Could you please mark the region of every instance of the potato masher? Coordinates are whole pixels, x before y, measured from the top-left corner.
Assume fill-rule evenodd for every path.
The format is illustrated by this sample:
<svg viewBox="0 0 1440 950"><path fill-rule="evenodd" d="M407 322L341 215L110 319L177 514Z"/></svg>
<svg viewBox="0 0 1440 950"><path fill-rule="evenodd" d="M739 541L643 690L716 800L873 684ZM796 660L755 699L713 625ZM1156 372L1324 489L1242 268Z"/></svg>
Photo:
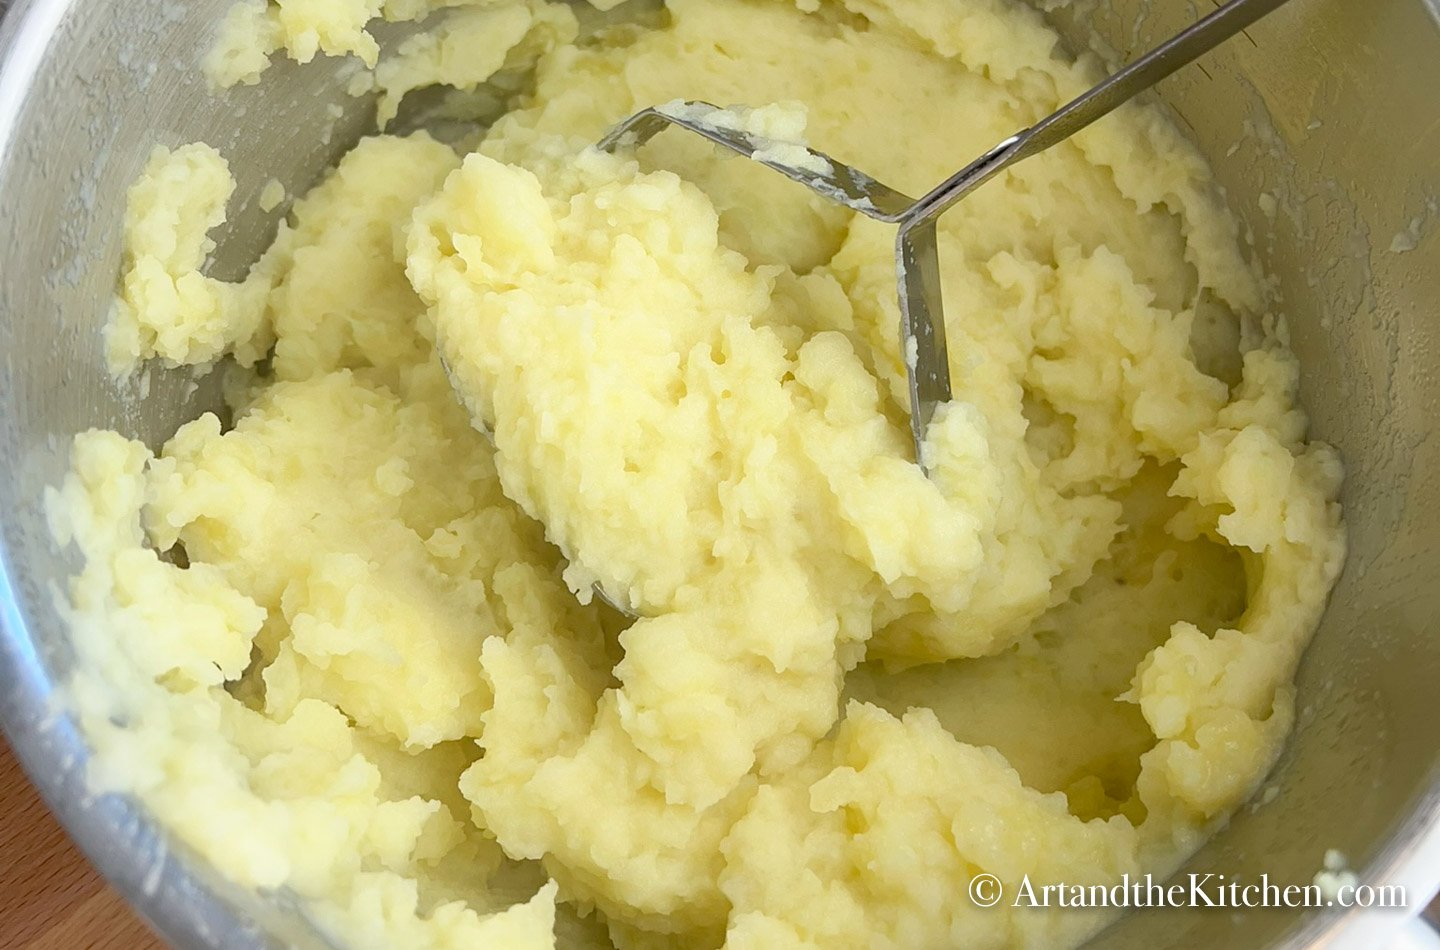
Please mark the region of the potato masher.
<svg viewBox="0 0 1440 950"><path fill-rule="evenodd" d="M896 262L902 345L908 380L911 429L918 463L927 468L923 450L926 430L938 407L952 396L936 243L936 218L970 192L1004 170L1063 141L1282 5L1287 0L1231 0L1032 126L1009 137L917 200L862 172L802 145L786 143L784 148L727 120L727 111L701 101L676 102L639 111L612 128L597 144L602 151L637 147L670 126L686 129L725 149L764 164L826 198L880 221L897 225Z"/></svg>

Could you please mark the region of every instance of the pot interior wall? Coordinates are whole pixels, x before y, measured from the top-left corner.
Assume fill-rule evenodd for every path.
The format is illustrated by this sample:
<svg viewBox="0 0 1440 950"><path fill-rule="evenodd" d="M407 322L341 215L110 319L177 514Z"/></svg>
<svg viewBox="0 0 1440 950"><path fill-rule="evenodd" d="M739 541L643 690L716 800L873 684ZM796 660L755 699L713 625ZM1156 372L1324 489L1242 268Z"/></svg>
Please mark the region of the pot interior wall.
<svg viewBox="0 0 1440 950"><path fill-rule="evenodd" d="M1299 674L1297 733L1267 785L1278 792L1269 804L1251 803L1185 867L1189 871L1308 884L1332 847L1344 853L1363 881L1378 878L1408 850L1417 828L1440 821L1440 735L1434 727L1435 684L1440 673L1440 527L1440 447L1432 436L1440 398L1440 214L1440 38L1435 9L1415 0L1295 0L1162 87L1162 97L1209 157L1234 209L1247 221L1265 269L1277 279L1302 373L1302 400L1311 417L1313 434L1340 448L1348 471L1343 497L1349 532L1348 563ZM1130 914L1097 939L1097 945L1119 948L1290 944L1319 936L1341 911L1161 911ZM1194 12L1191 3L1127 0L1100 8L1078 5L1057 18L1076 47L1092 26L1124 59L1179 29Z"/></svg>
<svg viewBox="0 0 1440 950"><path fill-rule="evenodd" d="M1269 784L1279 792L1268 804L1246 807L1186 869L1308 884L1329 848L1342 850L1363 879L1387 875L1419 832L1440 821L1440 732L1432 724L1440 675L1440 439L1431 438L1440 398L1440 40L1433 0L1297 0L1163 87L1163 97L1206 152L1282 293L1315 433L1342 449L1349 475L1344 494L1351 544L1349 562L1300 674L1298 733ZM113 384L105 371L99 337L119 265L123 195L154 145L209 141L229 158L239 184L213 273L238 276L264 245L285 205L266 215L254 199L271 176L300 193L369 125L369 115L344 93L344 67L277 65L263 85L212 98L195 67L228 0L74 0L70 3L21 0L0 28L9 52L0 89L0 227L13 238L0 251L0 442L11 476L0 482L5 570L14 606L0 605L9 636L0 652L0 675L17 684L0 699L0 715L28 766L87 851L175 942L253 947L265 928L291 942L314 943L296 912L236 892L167 850L147 821L123 802L78 795L81 745L64 719L36 723L51 682L62 679L70 657L52 597L72 566L53 550L40 503L44 487L61 480L70 436L90 426L112 427L157 446L183 421L219 404L217 380L152 369L145 399L138 383ZM1265 946L1318 934L1339 911L1165 911L1133 913L1095 940L1106 947ZM1061 5L1050 14L1076 49L1100 37L1106 53L1124 59L1177 29L1211 0L1118 0ZM261 923L240 927L230 908L240 905Z"/></svg>

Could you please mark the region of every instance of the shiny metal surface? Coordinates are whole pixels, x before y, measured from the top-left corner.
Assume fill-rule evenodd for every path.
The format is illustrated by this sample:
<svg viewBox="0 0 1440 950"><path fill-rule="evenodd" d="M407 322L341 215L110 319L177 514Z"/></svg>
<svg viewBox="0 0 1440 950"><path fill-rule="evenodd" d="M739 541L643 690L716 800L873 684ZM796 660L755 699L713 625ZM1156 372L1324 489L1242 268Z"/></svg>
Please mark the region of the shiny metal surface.
<svg viewBox="0 0 1440 950"><path fill-rule="evenodd" d="M1440 547L1440 26L1433 0L1307 0L1289 4L1161 87L1162 97L1211 158L1233 205L1251 224L1257 249L1282 293L1316 435L1339 446L1349 469L1345 495L1351 556L1300 675L1298 732L1269 783L1279 794L1246 807L1185 869L1306 884L1335 847L1368 884L1403 883L1417 911L1440 877ZM86 797L82 780L84 745L50 700L71 659L53 596L71 567L50 543L39 499L64 471L69 437L88 426L109 426L157 445L182 421L219 403L213 378L191 391L189 373L153 371L146 399L135 384L113 385L104 370L99 333L118 270L122 197L153 145L208 140L230 158L240 183L213 271L236 276L263 247L284 208L263 214L254 199L270 176L299 193L368 127L371 117L344 94L344 68L332 61L273 68L263 85L212 99L194 68L228 0L16 0L0 22L0 229L11 238L0 249L0 530L0 720L28 770L86 852L172 942L185 947L322 946L302 914L280 898L256 899L217 880L124 800ZM1130 915L1096 938L1096 947L1374 947L1406 914L1334 910L1151 910ZM1122 63L1195 19L1188 0L1081 0L1046 6L1071 45ZM349 107L337 121L326 110L332 103Z"/></svg>
<svg viewBox="0 0 1440 950"><path fill-rule="evenodd" d="M802 165L767 152L776 143L722 121L725 111L707 102L690 101L646 108L619 122L596 145L606 151L642 145L668 127L682 128L740 156L757 161L826 198L879 221L898 225L895 253L902 353L905 359L910 409L910 425L917 463L927 469L923 448L927 430L939 406L952 399L936 235L936 219L975 189L1013 165L1059 144L1264 17L1288 0L1230 0L1035 124L1009 137L956 172L920 198L914 199L823 153L802 145L806 159Z"/></svg>

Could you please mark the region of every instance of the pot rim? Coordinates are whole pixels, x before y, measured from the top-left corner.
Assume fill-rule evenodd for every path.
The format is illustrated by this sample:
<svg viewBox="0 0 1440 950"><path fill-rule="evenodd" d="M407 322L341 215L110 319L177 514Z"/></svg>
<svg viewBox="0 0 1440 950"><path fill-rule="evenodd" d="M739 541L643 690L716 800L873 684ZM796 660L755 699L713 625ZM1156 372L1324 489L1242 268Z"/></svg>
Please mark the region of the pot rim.
<svg viewBox="0 0 1440 950"><path fill-rule="evenodd" d="M29 632L18 593L19 576L12 568L6 517L0 515L0 704L0 725L20 764L52 812L90 862L163 939L176 946L250 950L277 945L257 923L265 908L256 905L257 915L241 914L246 904L259 905L261 900L211 872L206 876L187 846L173 840L135 799L115 794L94 795L84 775L90 751L66 709ZM19 145L14 136L50 42L76 0L0 0L0 181L4 181L5 167ZM7 387L0 387L0 403L8 402ZM39 507L39 498L20 501ZM40 600L38 592L31 590L31 602Z"/></svg>

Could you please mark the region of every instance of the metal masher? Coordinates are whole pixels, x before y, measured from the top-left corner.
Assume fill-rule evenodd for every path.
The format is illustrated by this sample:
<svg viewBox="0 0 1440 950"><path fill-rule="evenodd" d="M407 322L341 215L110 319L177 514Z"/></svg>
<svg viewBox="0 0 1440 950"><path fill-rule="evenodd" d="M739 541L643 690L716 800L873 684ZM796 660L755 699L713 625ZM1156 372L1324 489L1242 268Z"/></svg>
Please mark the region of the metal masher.
<svg viewBox="0 0 1440 950"><path fill-rule="evenodd" d="M927 468L923 452L926 431L938 408L952 397L936 239L936 219L978 186L1013 165L1062 142L1282 5L1287 0L1231 0L1032 126L1003 141L917 200L854 168L801 145L777 150L776 143L723 121L725 110L699 100L652 107L634 114L611 129L597 146L605 151L637 147L670 126L686 129L725 149L761 163L825 197L879 221L898 225L896 260L901 340L908 381L911 429L918 463ZM803 160L784 160L797 147L804 149Z"/></svg>

